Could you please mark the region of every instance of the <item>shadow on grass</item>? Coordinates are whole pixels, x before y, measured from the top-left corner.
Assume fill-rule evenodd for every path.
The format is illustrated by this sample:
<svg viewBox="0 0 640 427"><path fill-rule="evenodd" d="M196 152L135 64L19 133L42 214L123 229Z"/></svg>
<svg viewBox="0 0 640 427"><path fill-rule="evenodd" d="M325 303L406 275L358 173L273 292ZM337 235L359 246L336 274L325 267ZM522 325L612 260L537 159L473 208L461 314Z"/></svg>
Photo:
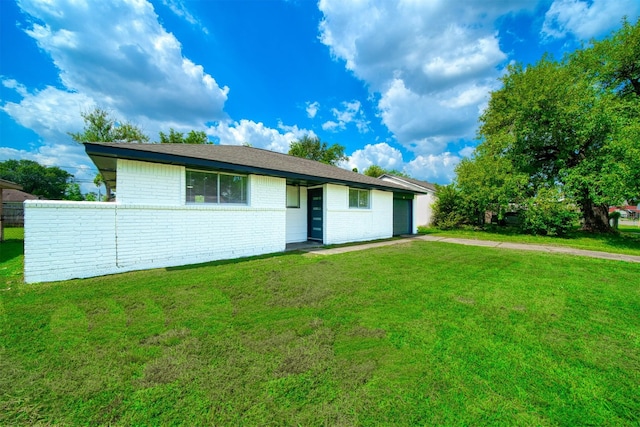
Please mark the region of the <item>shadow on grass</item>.
<svg viewBox="0 0 640 427"><path fill-rule="evenodd" d="M23 240L15 239L8 239L0 243L0 263L8 262L13 259L23 255L24 251L24 247Z"/></svg>
<svg viewBox="0 0 640 427"><path fill-rule="evenodd" d="M575 237L571 236L570 238L575 238L586 237L601 241L605 244L611 247L623 249L640 249L640 234L632 232L621 231L621 232L610 234L598 234L583 232L575 232Z"/></svg>
<svg viewBox="0 0 640 427"><path fill-rule="evenodd" d="M274 258L294 254L302 255L309 252L303 248L298 250L290 250L261 255L213 261L195 264L191 264L183 266L169 267L166 268L167 271L180 270L187 270L209 266L216 266L237 264L249 261ZM330 249L334 248L356 246L365 244L383 242L401 239L404 237L392 237L392 238L367 241L353 242L341 244L309 246L308 248L317 249Z"/></svg>
<svg viewBox="0 0 640 427"><path fill-rule="evenodd" d="M304 251L289 251L285 252L279 252L268 254L253 256L237 258L223 260L211 261L202 263L183 265L185 266L166 267L165 270L170 271L175 271L188 270L206 267L240 264L245 262L258 260L275 258L289 255L302 254L307 253Z"/></svg>

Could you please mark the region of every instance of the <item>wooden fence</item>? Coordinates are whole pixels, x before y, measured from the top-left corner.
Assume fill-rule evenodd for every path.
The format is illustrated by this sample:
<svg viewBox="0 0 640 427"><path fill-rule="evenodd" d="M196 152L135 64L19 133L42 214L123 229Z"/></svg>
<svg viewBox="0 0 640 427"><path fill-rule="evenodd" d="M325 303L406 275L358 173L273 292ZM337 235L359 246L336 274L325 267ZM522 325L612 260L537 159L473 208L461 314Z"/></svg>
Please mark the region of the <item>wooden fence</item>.
<svg viewBox="0 0 640 427"><path fill-rule="evenodd" d="M22 202L4 202L2 205L2 223L4 227L24 227L24 207Z"/></svg>

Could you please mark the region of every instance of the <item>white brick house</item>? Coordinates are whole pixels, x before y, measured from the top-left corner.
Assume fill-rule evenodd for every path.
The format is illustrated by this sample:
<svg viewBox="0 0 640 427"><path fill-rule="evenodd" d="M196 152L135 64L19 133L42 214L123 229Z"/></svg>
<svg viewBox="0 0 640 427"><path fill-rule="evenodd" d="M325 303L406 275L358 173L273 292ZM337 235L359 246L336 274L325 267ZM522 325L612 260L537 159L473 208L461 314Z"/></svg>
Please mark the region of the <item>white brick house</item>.
<svg viewBox="0 0 640 427"><path fill-rule="evenodd" d="M85 143L85 150L101 172L109 191L116 190L115 202L26 201L25 206L25 281L29 283L89 277L135 270L167 267L285 251L286 244L312 240L331 244L389 238L394 234L394 198L402 198L415 203L414 196L421 192L321 163L264 150L240 146L165 144L106 143ZM412 220L407 232L416 233L416 221Z"/></svg>

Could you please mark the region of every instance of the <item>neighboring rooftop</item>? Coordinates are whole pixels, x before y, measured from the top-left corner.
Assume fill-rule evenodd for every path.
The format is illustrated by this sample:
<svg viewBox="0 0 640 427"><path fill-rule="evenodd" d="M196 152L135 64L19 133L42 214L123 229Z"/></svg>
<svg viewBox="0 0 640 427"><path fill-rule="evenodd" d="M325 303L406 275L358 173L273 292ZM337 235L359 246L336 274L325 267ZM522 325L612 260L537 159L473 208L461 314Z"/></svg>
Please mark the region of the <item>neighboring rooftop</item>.
<svg viewBox="0 0 640 427"><path fill-rule="evenodd" d="M287 179L287 183L307 186L323 184L329 182L363 188L373 188L386 191L399 191L413 193L425 193L420 188L410 189L404 186L370 177L323 163L266 150L243 146L204 144L200 145L182 144L116 143L85 143L85 150L97 166L109 188L116 189L116 159L126 159L224 171L282 177Z"/></svg>
<svg viewBox="0 0 640 427"><path fill-rule="evenodd" d="M21 190L22 186L11 181L0 179L0 189L12 189Z"/></svg>
<svg viewBox="0 0 640 427"><path fill-rule="evenodd" d="M2 198L3 202L23 202L26 200L35 200L40 199L40 197L20 190L12 189L2 189Z"/></svg>
<svg viewBox="0 0 640 427"><path fill-rule="evenodd" d="M402 182L407 184L407 188L412 188L419 187L416 189L423 189L428 190L434 192L436 191L435 185L431 183L407 177L394 175L390 174L383 174L377 179L382 179L386 177L393 179L398 182Z"/></svg>

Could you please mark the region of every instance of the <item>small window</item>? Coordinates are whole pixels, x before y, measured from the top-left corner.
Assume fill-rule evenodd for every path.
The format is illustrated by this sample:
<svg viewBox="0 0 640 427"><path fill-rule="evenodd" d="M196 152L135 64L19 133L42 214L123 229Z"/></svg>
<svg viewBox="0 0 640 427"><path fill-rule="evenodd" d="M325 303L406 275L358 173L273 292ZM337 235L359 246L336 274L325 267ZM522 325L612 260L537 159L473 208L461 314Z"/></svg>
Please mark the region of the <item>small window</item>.
<svg viewBox="0 0 640 427"><path fill-rule="evenodd" d="M286 208L300 208L300 186L292 186L286 185Z"/></svg>
<svg viewBox="0 0 640 427"><path fill-rule="evenodd" d="M354 189L349 189L349 208L368 209L370 206L370 193L368 190Z"/></svg>
<svg viewBox="0 0 640 427"><path fill-rule="evenodd" d="M221 203L240 204L247 204L247 177L242 175L220 174L221 173L187 170L186 173L186 203L193 203L198 204L202 203L215 204Z"/></svg>

